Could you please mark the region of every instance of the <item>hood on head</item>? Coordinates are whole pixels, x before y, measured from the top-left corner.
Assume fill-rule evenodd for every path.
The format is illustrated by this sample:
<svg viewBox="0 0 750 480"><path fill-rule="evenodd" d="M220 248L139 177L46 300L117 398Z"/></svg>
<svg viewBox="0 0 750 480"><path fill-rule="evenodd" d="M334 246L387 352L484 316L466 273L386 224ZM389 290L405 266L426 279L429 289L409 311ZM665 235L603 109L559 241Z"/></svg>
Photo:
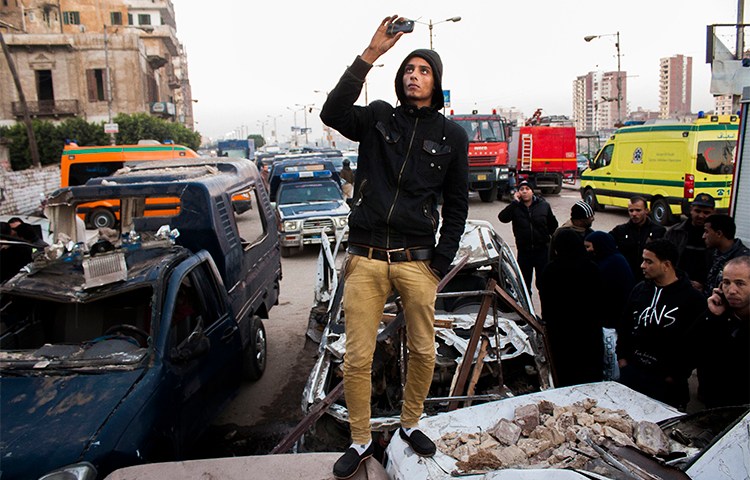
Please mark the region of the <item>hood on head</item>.
<svg viewBox="0 0 750 480"><path fill-rule="evenodd" d="M573 260L585 257L586 251L582 240L578 233L577 233L571 229L561 229L556 236L554 246L556 252L559 259L564 260Z"/></svg>
<svg viewBox="0 0 750 480"><path fill-rule="evenodd" d="M603 231L595 231L586 236L585 240L591 242L593 246L596 258L604 258L617 253L617 246L615 241L611 234Z"/></svg>
<svg viewBox="0 0 750 480"><path fill-rule="evenodd" d="M440 57L434 50L424 49L417 49L406 56L399 68L396 75L395 82L395 87L398 100L403 104L407 104L407 99L403 84L403 76L408 61L414 57L418 57L423 59L428 62L433 72L434 88L432 99L432 107L438 110L444 108L444 104L442 86L443 65Z"/></svg>

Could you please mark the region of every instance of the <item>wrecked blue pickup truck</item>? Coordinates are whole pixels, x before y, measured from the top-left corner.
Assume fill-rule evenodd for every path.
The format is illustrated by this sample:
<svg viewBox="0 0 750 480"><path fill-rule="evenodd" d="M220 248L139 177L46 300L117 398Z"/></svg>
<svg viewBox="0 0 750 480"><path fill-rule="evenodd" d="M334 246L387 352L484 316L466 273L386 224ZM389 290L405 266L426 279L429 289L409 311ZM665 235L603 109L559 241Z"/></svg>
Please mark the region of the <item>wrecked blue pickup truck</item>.
<svg viewBox="0 0 750 480"><path fill-rule="evenodd" d="M266 336L261 320L278 301L281 273L279 245L272 208L255 166L251 162L228 159L200 159L149 163L106 178L91 179L85 186L64 188L53 193L48 202L55 243L0 288L0 466L3 478L100 479L115 469L134 464L179 458L232 396L242 380L260 378L266 363ZM98 239L78 239L75 218L76 205L102 198L118 198L121 203L120 231L100 230ZM162 217L144 216L147 198L151 206L156 198L171 206Z"/></svg>

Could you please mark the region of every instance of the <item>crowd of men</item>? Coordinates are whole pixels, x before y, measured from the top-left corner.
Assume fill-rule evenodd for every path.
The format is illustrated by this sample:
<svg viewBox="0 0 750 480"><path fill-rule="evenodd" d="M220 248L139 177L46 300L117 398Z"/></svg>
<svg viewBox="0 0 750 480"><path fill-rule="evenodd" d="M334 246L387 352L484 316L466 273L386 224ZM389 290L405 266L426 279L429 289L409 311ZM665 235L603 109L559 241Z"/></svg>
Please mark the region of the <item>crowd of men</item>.
<svg viewBox="0 0 750 480"><path fill-rule="evenodd" d="M667 229L650 220L647 199L638 196L632 197L628 205L629 221L606 232L593 230L595 211L582 200L573 205L569 219L560 228L546 200L533 194L531 185L521 181L514 200L498 214L499 221L512 224L518 252L518 263L530 293L534 272L555 371L556 385L561 386L603 380L617 380L640 392L684 410L690 398L687 379L697 369L700 402L709 407L750 403L750 249L735 237L736 227L732 217L715 213L715 199L702 192L693 199L687 219Z"/></svg>

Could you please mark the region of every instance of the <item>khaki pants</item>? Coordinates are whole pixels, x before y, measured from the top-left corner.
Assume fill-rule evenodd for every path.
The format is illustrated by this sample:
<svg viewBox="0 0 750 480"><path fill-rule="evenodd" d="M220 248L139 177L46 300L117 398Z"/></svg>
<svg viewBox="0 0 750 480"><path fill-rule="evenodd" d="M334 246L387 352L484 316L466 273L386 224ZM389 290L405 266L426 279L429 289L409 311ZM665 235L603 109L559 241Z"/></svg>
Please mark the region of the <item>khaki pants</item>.
<svg viewBox="0 0 750 480"><path fill-rule="evenodd" d="M432 379L435 361L434 310L438 280L429 268L429 261L398 262L389 264L384 261L370 259L366 257L349 255L345 271L344 307L346 326L346 353L344 361L344 389L353 442L363 444L370 442L371 370L378 326L382 317L384 304L393 287L400 293L404 308L409 356L403 406L401 416L401 425L405 428L417 426Z"/></svg>

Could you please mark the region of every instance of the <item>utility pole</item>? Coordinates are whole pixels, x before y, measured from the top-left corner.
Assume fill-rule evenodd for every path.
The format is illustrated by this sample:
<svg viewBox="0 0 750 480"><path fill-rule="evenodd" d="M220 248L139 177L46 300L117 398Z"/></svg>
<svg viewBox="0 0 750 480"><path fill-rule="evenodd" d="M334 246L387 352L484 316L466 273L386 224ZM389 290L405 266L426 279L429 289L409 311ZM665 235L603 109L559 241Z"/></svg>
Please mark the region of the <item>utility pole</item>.
<svg viewBox="0 0 750 480"><path fill-rule="evenodd" d="M112 125L112 100L113 102L112 87L110 74L109 55L108 43L107 26L103 24L104 38L105 62L106 85L107 89L108 124ZM116 142L114 133L110 132L109 134L110 138L110 144L115 146Z"/></svg>
<svg viewBox="0 0 750 480"><path fill-rule="evenodd" d="M41 166L37 144L30 116L28 111L28 107L19 77L12 57L3 36L2 32L0 32L0 42L18 93L19 101L23 115L23 119L27 132L29 147L33 165L39 169Z"/></svg>

